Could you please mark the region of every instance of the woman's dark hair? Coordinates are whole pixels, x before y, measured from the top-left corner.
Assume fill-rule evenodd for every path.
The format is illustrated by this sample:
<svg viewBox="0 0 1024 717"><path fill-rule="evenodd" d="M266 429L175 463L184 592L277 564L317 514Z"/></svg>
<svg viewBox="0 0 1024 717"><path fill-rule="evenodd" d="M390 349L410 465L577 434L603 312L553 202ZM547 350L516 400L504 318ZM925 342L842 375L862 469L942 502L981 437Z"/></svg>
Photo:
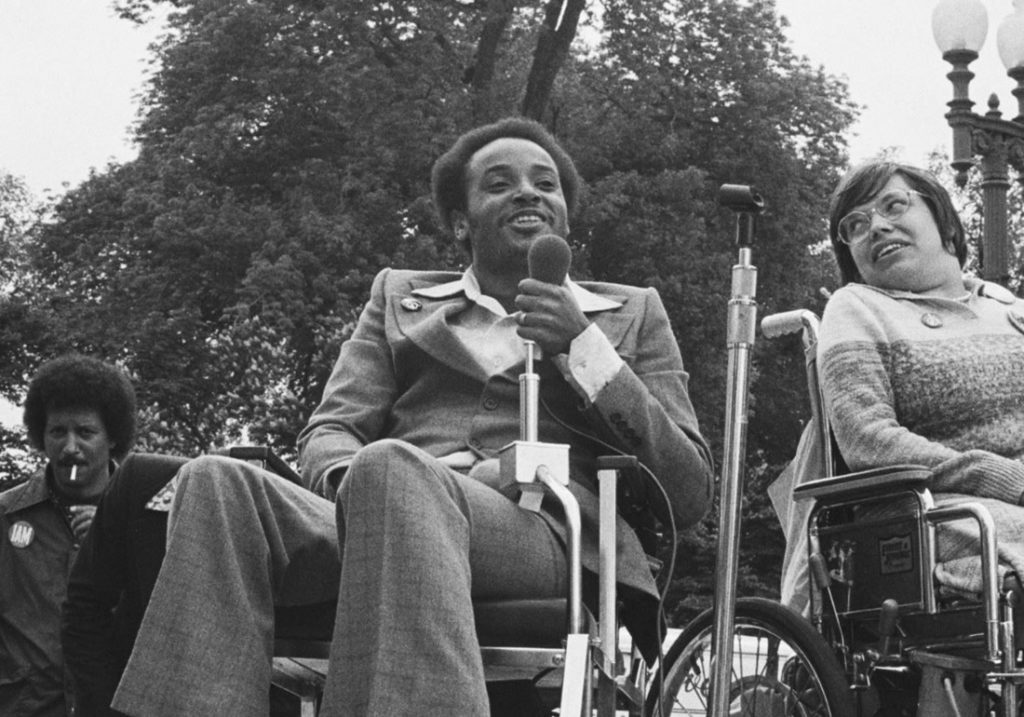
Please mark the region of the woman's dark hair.
<svg viewBox="0 0 1024 717"><path fill-rule="evenodd" d="M947 191L931 173L912 166L886 161L873 161L858 166L846 174L832 194L829 210L829 234L839 270L842 284L863 281L853 259L850 247L841 241L839 235L839 223L849 212L871 200L896 175L903 177L909 187L922 196L936 223L945 248L955 254L961 267L966 263L967 245L964 228Z"/></svg>
<svg viewBox="0 0 1024 717"><path fill-rule="evenodd" d="M459 137L450 149L435 162L432 172L432 190L434 205L443 227L452 232L452 213L457 210L464 211L467 203L466 168L471 158L479 149L496 140L506 138L516 138L528 140L538 145L548 153L556 165L569 216L573 216L576 210L581 181L573 161L550 132L536 121L520 117L511 117L470 130ZM469 250L469 239L465 238L464 245Z"/></svg>
<svg viewBox="0 0 1024 717"><path fill-rule="evenodd" d="M93 409L99 414L112 445L112 456L119 459L127 454L134 443L136 431L136 401L134 389L127 376L116 367L95 358L76 354L71 354L48 361L39 368L29 385L23 415L30 442L38 449L43 450L47 415L50 410L74 408Z"/></svg>

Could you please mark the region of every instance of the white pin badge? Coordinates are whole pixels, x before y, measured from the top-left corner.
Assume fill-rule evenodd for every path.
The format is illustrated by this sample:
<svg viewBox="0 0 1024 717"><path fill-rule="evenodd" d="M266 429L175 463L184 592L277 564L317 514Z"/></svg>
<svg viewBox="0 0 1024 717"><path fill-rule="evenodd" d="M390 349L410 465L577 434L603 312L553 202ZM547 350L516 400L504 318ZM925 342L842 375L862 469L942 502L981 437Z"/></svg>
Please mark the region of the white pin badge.
<svg viewBox="0 0 1024 717"><path fill-rule="evenodd" d="M26 548L33 542L35 532L33 526L27 522L23 521L18 521L12 525L9 531L9 540L12 546L16 548Z"/></svg>
<svg viewBox="0 0 1024 717"><path fill-rule="evenodd" d="M175 480L173 478L148 501L145 507L146 510L158 512L169 512L172 504L176 486Z"/></svg>
<svg viewBox="0 0 1024 717"><path fill-rule="evenodd" d="M922 323L926 326L933 329L941 328L943 325L943 321L941 317L934 313L929 312L922 314L921 319Z"/></svg>
<svg viewBox="0 0 1024 717"><path fill-rule="evenodd" d="M403 309L414 312L422 310L422 304L419 300L412 298L404 298L399 302Z"/></svg>

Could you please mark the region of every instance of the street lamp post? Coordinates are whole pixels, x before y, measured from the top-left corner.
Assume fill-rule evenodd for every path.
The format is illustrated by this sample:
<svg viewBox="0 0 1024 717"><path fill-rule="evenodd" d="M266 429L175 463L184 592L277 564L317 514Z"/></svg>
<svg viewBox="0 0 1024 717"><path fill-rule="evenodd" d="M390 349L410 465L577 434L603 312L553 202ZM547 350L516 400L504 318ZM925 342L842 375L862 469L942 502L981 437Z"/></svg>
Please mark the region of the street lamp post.
<svg viewBox="0 0 1024 717"><path fill-rule="evenodd" d="M968 90L973 74L967 67L977 58L987 32L987 12L980 0L943 0L933 9L932 22L933 35L944 59L953 66L947 76L953 85L953 99L948 103L949 111L945 116L953 132L952 166L956 171L956 183L962 187L966 183L967 173L978 156L982 180L983 230L981 261L983 278L1007 286L1009 279L1009 254L1007 194L1010 185L1008 167L1012 167L1024 176L1024 0L1013 0L1014 11L1001 24L997 33L998 50L1009 75L1016 83L1013 93L1018 102L1018 114L1013 120L1002 119L997 96L993 93L988 100L988 110L983 116L973 112Z"/></svg>

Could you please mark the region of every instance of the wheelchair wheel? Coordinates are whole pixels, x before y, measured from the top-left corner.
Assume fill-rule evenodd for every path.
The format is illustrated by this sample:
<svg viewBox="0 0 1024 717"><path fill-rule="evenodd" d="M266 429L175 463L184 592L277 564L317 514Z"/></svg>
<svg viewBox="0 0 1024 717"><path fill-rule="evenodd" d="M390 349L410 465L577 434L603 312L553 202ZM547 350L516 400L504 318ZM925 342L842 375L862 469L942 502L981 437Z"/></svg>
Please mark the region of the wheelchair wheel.
<svg viewBox="0 0 1024 717"><path fill-rule="evenodd" d="M779 603L759 598L747 598L737 601L734 632L732 679L730 686L729 717L854 717L854 708L845 674L825 640L807 621ZM645 717L671 717L707 715L709 711L711 672L711 645L714 629L713 612L708 609L687 626L665 656L663 674L655 672L645 706Z"/></svg>

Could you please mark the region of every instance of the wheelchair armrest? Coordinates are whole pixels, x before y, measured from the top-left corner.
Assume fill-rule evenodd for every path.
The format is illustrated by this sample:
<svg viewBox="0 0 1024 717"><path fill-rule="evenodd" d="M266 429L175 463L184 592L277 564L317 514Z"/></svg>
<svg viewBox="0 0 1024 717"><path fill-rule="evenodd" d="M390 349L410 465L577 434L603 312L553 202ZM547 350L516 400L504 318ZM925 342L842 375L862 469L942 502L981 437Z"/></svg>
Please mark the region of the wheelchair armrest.
<svg viewBox="0 0 1024 717"><path fill-rule="evenodd" d="M282 477L291 482L301 486L303 481L297 472L268 446L253 446L233 446L216 451L219 454L245 461L254 463Z"/></svg>
<svg viewBox="0 0 1024 717"><path fill-rule="evenodd" d="M894 465L819 479L804 483L794 488L792 493L794 500L818 499L825 498L846 500L864 496L875 498L886 493L910 489L925 488L932 474L929 469L918 465Z"/></svg>

